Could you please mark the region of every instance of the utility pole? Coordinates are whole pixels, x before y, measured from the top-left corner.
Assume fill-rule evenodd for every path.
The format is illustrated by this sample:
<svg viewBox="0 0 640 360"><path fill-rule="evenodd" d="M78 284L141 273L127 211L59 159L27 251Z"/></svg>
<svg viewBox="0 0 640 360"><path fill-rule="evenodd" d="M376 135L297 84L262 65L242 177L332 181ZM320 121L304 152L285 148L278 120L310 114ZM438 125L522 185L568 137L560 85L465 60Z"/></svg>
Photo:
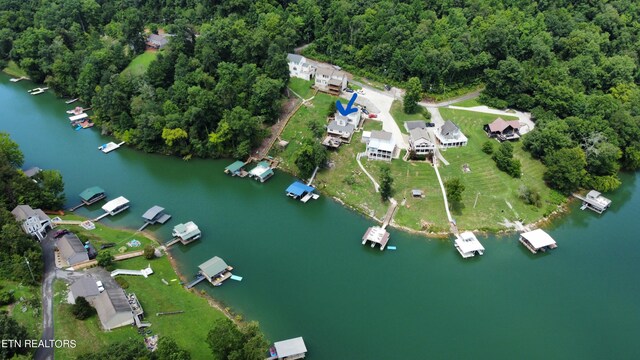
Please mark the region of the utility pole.
<svg viewBox="0 0 640 360"><path fill-rule="evenodd" d="M30 264L28 260L25 255L25 261L29 269L32 279L34 283L36 282L30 266Z"/></svg>

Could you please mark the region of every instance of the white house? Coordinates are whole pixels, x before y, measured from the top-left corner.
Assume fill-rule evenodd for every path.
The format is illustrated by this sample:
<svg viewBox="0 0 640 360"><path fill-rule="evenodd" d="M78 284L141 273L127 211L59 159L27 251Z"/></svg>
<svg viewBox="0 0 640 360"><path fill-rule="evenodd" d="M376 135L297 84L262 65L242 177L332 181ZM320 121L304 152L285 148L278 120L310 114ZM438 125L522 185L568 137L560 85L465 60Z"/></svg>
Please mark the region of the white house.
<svg viewBox="0 0 640 360"><path fill-rule="evenodd" d="M287 57L290 75L290 77L295 77L303 79L309 81L315 76L316 68L307 62L306 58L300 55L296 54L288 54Z"/></svg>
<svg viewBox="0 0 640 360"><path fill-rule="evenodd" d="M442 147L447 148L451 147L455 147L466 146L468 140L464 134L460 131L459 127L452 122L447 120L441 127L437 129L435 133L438 140Z"/></svg>
<svg viewBox="0 0 640 360"><path fill-rule="evenodd" d="M315 75L315 87L319 90L337 96L347 87L347 76L345 72L338 70L330 66L321 66L317 68Z"/></svg>
<svg viewBox="0 0 640 360"><path fill-rule="evenodd" d="M366 154L369 160L378 160L391 161L392 158L395 152L396 147L391 133L384 131L373 131L369 132L363 132L363 136L362 141L366 143Z"/></svg>
<svg viewBox="0 0 640 360"><path fill-rule="evenodd" d="M28 205L19 205L11 211L15 218L21 225L25 233L37 237L39 241L45 237L48 230L52 229L51 219L40 209L33 209Z"/></svg>
<svg viewBox="0 0 640 360"><path fill-rule="evenodd" d="M352 134L354 133L355 129L354 125L342 122L336 120L332 120L327 127L328 134L338 136L342 138L347 140L347 141L351 139Z"/></svg>
<svg viewBox="0 0 640 360"><path fill-rule="evenodd" d="M410 149L415 155L420 156L424 156L430 154L434 152L435 146L431 139L427 130L423 128L414 128L410 130L410 134L409 141Z"/></svg>
<svg viewBox="0 0 640 360"><path fill-rule="evenodd" d="M339 124L343 125L350 124L354 126L356 128L360 127L362 120L362 113L360 108L356 107L357 111L349 114L347 115L343 115L338 111L336 111L335 115L335 119L338 123Z"/></svg>

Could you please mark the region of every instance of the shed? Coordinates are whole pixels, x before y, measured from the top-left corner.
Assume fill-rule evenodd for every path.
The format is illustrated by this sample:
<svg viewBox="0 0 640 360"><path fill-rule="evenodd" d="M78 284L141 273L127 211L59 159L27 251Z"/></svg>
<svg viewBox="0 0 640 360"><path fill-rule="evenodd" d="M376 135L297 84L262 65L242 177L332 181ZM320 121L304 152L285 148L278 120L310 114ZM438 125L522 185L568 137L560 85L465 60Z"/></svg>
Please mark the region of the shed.
<svg viewBox="0 0 640 360"><path fill-rule="evenodd" d="M412 196L415 197L423 197L424 195L423 191L418 189L413 189L412 192Z"/></svg>
<svg viewBox="0 0 640 360"><path fill-rule="evenodd" d="M304 358L306 354L307 349L302 337L294 338L274 343L274 347L276 351L278 359L297 359Z"/></svg>

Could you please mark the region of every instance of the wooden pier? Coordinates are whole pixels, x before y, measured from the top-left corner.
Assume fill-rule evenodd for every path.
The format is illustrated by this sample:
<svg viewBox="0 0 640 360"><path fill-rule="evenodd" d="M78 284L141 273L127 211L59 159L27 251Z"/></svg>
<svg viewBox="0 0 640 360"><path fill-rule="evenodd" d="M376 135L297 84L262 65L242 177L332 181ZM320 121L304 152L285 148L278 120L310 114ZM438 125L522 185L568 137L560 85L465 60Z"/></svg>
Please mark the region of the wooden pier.
<svg viewBox="0 0 640 360"><path fill-rule="evenodd" d="M106 217L110 215L110 213L108 212L105 213L92 220L93 222L97 222Z"/></svg>
<svg viewBox="0 0 640 360"><path fill-rule="evenodd" d="M165 244L165 248L168 248L181 241L181 239L179 238L175 238Z"/></svg>
<svg viewBox="0 0 640 360"><path fill-rule="evenodd" d="M193 287L199 283L207 279L206 278L204 275L200 274L199 273L195 280L186 285L186 288L189 289Z"/></svg>
<svg viewBox="0 0 640 360"><path fill-rule="evenodd" d="M386 213L382 223L382 228L385 229L389 224L393 218L394 215L397 210L398 205L397 201L391 201L391 204Z"/></svg>

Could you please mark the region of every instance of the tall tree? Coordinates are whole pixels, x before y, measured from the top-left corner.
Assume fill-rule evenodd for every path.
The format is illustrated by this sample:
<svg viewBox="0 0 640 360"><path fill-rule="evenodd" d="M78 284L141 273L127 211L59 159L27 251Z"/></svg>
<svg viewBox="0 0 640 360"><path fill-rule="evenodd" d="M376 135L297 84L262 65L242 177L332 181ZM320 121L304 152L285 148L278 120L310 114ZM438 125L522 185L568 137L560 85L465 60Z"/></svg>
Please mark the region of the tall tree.
<svg viewBox="0 0 640 360"><path fill-rule="evenodd" d="M451 206L452 203L457 203L461 202L463 193L466 187L462 183L460 179L456 177L457 178L447 179L444 183L445 189L447 196L447 198Z"/></svg>
<svg viewBox="0 0 640 360"><path fill-rule="evenodd" d="M566 194L568 194L578 189L585 178L586 174L585 166L587 165L584 152L579 148L565 148L549 155L545 158L545 162L547 169L544 174L545 181L552 187Z"/></svg>
<svg viewBox="0 0 640 360"><path fill-rule="evenodd" d="M394 180L391 175L390 167L385 165L385 166L381 167L380 184L379 190L382 200L385 201L389 199L392 195L393 191L392 186Z"/></svg>
<svg viewBox="0 0 640 360"><path fill-rule="evenodd" d="M406 92L404 97L403 106L404 112L408 114L413 114L418 112L419 108L418 102L421 100L422 88L420 81L417 77L413 77L408 80Z"/></svg>

